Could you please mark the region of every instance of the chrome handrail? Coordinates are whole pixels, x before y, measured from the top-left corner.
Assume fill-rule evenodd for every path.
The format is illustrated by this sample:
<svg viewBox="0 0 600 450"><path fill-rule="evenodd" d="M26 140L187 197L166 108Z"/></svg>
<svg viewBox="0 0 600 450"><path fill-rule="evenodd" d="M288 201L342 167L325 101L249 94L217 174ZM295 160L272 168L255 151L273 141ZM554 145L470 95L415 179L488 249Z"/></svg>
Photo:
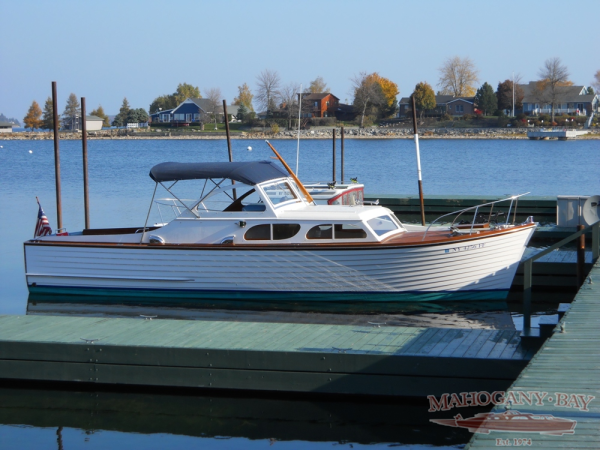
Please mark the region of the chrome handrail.
<svg viewBox="0 0 600 450"><path fill-rule="evenodd" d="M431 227L442 218L456 214L458 214L456 218L451 223L450 227L452 227L459 216L465 212L475 209L475 213L471 227L468 234L472 234L472 233L479 208L510 200L511 202L509 208L505 225L508 225L508 222L512 208L513 202L519 198L530 193L531 192L527 192L522 194L516 195L502 199L474 206L449 213L440 216L430 223L426 230L422 239L423 241ZM515 210L513 218L513 224L516 217L516 205ZM490 215L491 217L491 210Z"/></svg>

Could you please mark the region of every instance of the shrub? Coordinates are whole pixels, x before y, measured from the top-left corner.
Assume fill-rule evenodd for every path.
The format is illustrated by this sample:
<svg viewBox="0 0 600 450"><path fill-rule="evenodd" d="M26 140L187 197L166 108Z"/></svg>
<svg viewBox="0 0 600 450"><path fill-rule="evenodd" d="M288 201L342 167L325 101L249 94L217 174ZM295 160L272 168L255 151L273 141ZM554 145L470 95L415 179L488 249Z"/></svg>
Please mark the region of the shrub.
<svg viewBox="0 0 600 450"><path fill-rule="evenodd" d="M547 114L541 114L538 119L541 121L543 121L545 123L550 123L551 119L551 116Z"/></svg>
<svg viewBox="0 0 600 450"><path fill-rule="evenodd" d="M516 115L516 118L520 120L525 120L525 124L526 122L526 116L527 118L526 114L522 113Z"/></svg>
<svg viewBox="0 0 600 450"><path fill-rule="evenodd" d="M505 116L501 116L503 117L499 117L497 123L498 123L498 127L506 127L509 122L509 119Z"/></svg>
<svg viewBox="0 0 600 450"><path fill-rule="evenodd" d="M314 117L316 118L311 118L309 122L313 126L335 126L336 124L336 119L333 117L326 117L318 118ZM365 117L365 124L367 120L367 117ZM360 122L360 118L358 118L359 120L359 124Z"/></svg>
<svg viewBox="0 0 600 450"><path fill-rule="evenodd" d="M276 134L280 132L279 125L276 123L278 122L272 122L270 125L270 130L272 134Z"/></svg>
<svg viewBox="0 0 600 450"><path fill-rule="evenodd" d="M471 120L475 118L475 116L470 114L464 114L462 117L463 120Z"/></svg>
<svg viewBox="0 0 600 450"><path fill-rule="evenodd" d="M453 116L447 113L446 113L440 117L440 120L443 121L452 121L454 120Z"/></svg>
<svg viewBox="0 0 600 450"><path fill-rule="evenodd" d="M503 110L497 109L498 110L494 111L494 114L492 115L499 117L503 117L505 115Z"/></svg>
<svg viewBox="0 0 600 450"><path fill-rule="evenodd" d="M521 120L515 118L510 121L511 126L514 127L521 127L523 124Z"/></svg>

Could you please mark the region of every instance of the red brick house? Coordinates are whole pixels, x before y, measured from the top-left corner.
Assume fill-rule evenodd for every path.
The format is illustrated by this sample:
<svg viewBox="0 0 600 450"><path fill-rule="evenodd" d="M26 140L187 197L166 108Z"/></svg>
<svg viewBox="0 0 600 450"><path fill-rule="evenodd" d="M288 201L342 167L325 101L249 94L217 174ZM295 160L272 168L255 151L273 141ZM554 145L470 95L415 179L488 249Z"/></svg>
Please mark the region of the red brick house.
<svg viewBox="0 0 600 450"><path fill-rule="evenodd" d="M305 94L302 99L303 104L307 102L312 105L311 113L313 117L335 117L335 113L338 108L339 102L339 98L329 93L316 93L312 94Z"/></svg>

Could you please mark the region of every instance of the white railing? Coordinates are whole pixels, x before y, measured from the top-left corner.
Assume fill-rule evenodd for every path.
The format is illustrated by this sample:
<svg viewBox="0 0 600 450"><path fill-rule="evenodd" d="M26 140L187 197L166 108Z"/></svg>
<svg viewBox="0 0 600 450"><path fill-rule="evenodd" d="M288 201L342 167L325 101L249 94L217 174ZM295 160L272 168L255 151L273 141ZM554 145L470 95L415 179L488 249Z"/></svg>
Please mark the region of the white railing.
<svg viewBox="0 0 600 450"><path fill-rule="evenodd" d="M554 115L569 114L575 114L581 116L587 116L587 109L569 108L554 108ZM531 114L535 115L544 114L552 114L552 108L534 108L536 109L530 110Z"/></svg>

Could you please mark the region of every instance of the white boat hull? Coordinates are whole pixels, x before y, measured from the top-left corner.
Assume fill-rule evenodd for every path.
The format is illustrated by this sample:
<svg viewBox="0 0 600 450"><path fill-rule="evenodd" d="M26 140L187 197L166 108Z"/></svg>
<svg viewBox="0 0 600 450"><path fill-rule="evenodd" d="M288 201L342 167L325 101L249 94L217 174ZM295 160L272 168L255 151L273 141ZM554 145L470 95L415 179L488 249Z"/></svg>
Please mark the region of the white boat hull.
<svg viewBox="0 0 600 450"><path fill-rule="evenodd" d="M414 246L387 245L286 247L276 246L207 246L97 245L32 242L25 243L27 285L31 292L74 294L123 295L173 297L284 300L395 301L502 299L506 296L525 248L535 228L530 226L482 237L475 235L466 240Z"/></svg>

